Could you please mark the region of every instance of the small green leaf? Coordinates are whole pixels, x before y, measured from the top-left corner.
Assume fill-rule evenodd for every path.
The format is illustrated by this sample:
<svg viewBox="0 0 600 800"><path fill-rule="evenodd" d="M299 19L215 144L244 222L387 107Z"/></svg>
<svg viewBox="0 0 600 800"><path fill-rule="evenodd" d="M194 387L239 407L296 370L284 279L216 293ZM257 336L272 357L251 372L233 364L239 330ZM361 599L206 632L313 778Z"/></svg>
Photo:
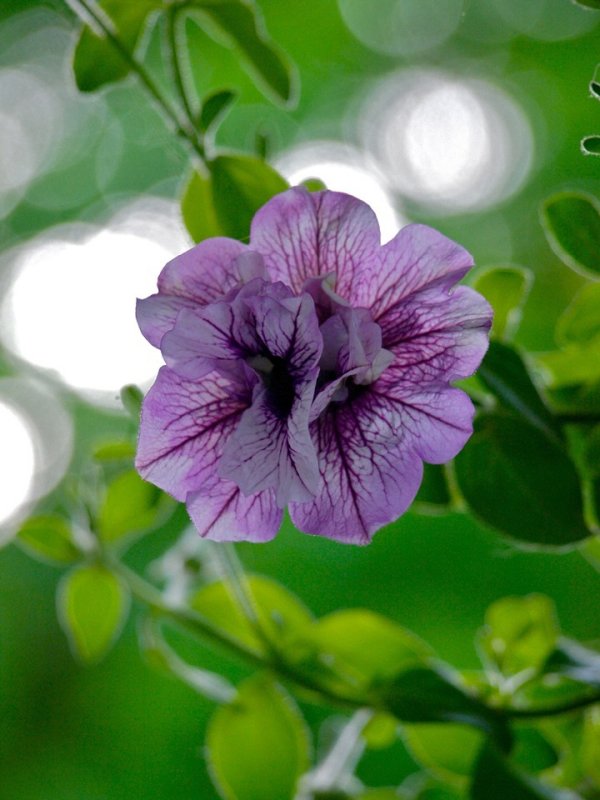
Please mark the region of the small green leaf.
<svg viewBox="0 0 600 800"><path fill-rule="evenodd" d="M219 42L225 37L226 43L236 48L247 64L260 86L275 99L287 104L293 100L295 92L293 72L288 59L266 34L261 16L254 5L244 0L193 0L188 7L193 13L193 19ZM208 27L203 23L209 21Z"/></svg>
<svg viewBox="0 0 600 800"><path fill-rule="evenodd" d="M580 144L581 150L584 155L600 156L600 135L590 135L582 139Z"/></svg>
<svg viewBox="0 0 600 800"><path fill-rule="evenodd" d="M357 796L354 796L354 800L403 800L404 795L399 795L397 789L391 788L381 788L371 789Z"/></svg>
<svg viewBox="0 0 600 800"><path fill-rule="evenodd" d="M478 371L478 378L500 401L506 408L516 411L518 415L541 431L553 441L560 443L562 436L561 428L545 404L530 376L524 361L517 351L509 346L493 340Z"/></svg>
<svg viewBox="0 0 600 800"><path fill-rule="evenodd" d="M199 129L205 133L213 133L224 118L237 98L238 94L230 89L216 91L204 98L198 122Z"/></svg>
<svg viewBox="0 0 600 800"><path fill-rule="evenodd" d="M312 616L298 598L274 580L260 576L248 576L248 586L259 612L259 618L265 630L280 644L313 620ZM264 652L264 645L259 639L253 627L243 614L236 603L232 589L227 582L218 581L202 587L190 600L190 605L194 610L245 645L260 653Z"/></svg>
<svg viewBox="0 0 600 800"><path fill-rule="evenodd" d="M142 403L144 398L143 392L136 385L125 385L120 392L120 399L125 409L135 421L139 421Z"/></svg>
<svg viewBox="0 0 600 800"><path fill-rule="evenodd" d="M362 733L362 737L365 742L367 748L375 750L389 748L395 741L398 734L398 723L395 717L384 712L379 712L374 714L364 727Z"/></svg>
<svg viewBox="0 0 600 800"><path fill-rule="evenodd" d="M305 660L311 659L328 665L341 675L349 676L356 682L368 686L375 686L389 681L402 671L427 663L433 654L429 646L409 631L384 617L365 609L343 609L323 617L302 631L299 638L306 650Z"/></svg>
<svg viewBox="0 0 600 800"><path fill-rule="evenodd" d="M565 451L537 429L523 420L506 415L489 414L480 416L475 422L475 433L467 445L455 460L455 472L461 492L472 510L483 522L520 541L550 546L562 546L576 543L589 535L584 520L582 498L578 473Z"/></svg>
<svg viewBox="0 0 600 800"><path fill-rule="evenodd" d="M326 190L326 185L321 179L317 178L307 178L302 181L300 185L304 186L308 191L313 192L318 192Z"/></svg>
<svg viewBox="0 0 600 800"><path fill-rule="evenodd" d="M22 526L17 533L17 540L29 554L44 561L57 565L72 564L80 558L80 552L74 543L71 527L65 519L52 515L30 517Z"/></svg>
<svg viewBox="0 0 600 800"><path fill-rule="evenodd" d="M522 315L522 310L530 291L533 280L533 274L530 269L514 266L487 267L477 271L472 280L472 286L485 297L494 309L494 315L491 336L502 341L511 341L519 326Z"/></svg>
<svg viewBox="0 0 600 800"><path fill-rule="evenodd" d="M212 190L216 217L225 235L244 241L248 241L251 221L256 212L272 197L288 188L287 182L271 167L265 162L252 156L244 155L224 155L218 157L209 163L213 181Z"/></svg>
<svg viewBox="0 0 600 800"><path fill-rule="evenodd" d="M199 242L205 239L224 235L225 233L218 220L213 198L213 183L211 175L205 176L194 172L187 184L182 197L181 204L182 215L186 227L190 235L195 242Z"/></svg>
<svg viewBox="0 0 600 800"><path fill-rule="evenodd" d="M470 800L527 800L582 800L579 796L567 790L558 789L547 786L522 771L508 762L492 744L485 744L477 761L470 793Z"/></svg>
<svg viewBox="0 0 600 800"><path fill-rule="evenodd" d="M110 39L93 31L89 27L85 26L76 45L73 62L74 73L78 89L84 92L94 91L105 85L125 78L131 69L128 59L116 49ZM149 15L161 7L161 0L136 0L136 2L122 2L122 0L100 0L99 6L115 28L115 32L127 52L133 55L143 37L143 33L148 23Z"/></svg>
<svg viewBox="0 0 600 800"><path fill-rule="evenodd" d="M595 788L600 789L600 706L595 705L586 711L584 722L583 737L581 748L581 755L582 767L585 775Z"/></svg>
<svg viewBox="0 0 600 800"><path fill-rule="evenodd" d="M98 533L105 542L115 542L128 534L141 531L149 528L156 524L166 505L170 505L169 499L155 486L146 482L132 469L119 475L108 485L104 501L100 510L98 521Z"/></svg>
<svg viewBox="0 0 600 800"><path fill-rule="evenodd" d="M546 595L532 594L525 597L505 597L492 604L486 612L485 625L478 638L479 649L486 662L503 675L510 676L529 670L534 673L539 671L550 654L554 649L560 632L553 603Z"/></svg>
<svg viewBox="0 0 600 800"><path fill-rule="evenodd" d="M207 736L208 763L213 779L223 798L227 800L291 800L295 797L298 780L308 765L310 747L305 723L289 695L268 676L256 675L241 684L236 700L229 705L219 708L209 724Z"/></svg>
<svg viewBox="0 0 600 800"><path fill-rule="evenodd" d="M118 577L101 565L90 565L77 568L66 575L59 587L57 598L59 620L68 638L74 654L87 663L97 662L104 656L116 639L125 620L129 604L129 594L127 589Z"/></svg>
<svg viewBox="0 0 600 800"><path fill-rule="evenodd" d="M559 319L556 328L556 338L559 345L580 344L585 344L592 341L596 337L600 337L600 284L591 283L585 286L578 292Z"/></svg>
<svg viewBox="0 0 600 800"><path fill-rule="evenodd" d="M509 736L501 718L478 698L461 687L448 675L441 670L430 667L420 667L403 671L381 692L381 699L387 709L401 721L411 723L450 722L467 724L498 737L504 747L507 743Z"/></svg>
<svg viewBox="0 0 600 800"><path fill-rule="evenodd" d="M530 727L515 727L514 732L515 741L511 753L511 759L513 763L530 772L540 772L554 767L561 757L553 745L549 742L538 728Z"/></svg>
<svg viewBox="0 0 600 800"><path fill-rule="evenodd" d="M94 459L100 462L132 461L135 455L135 447L131 442L125 441L115 441L113 442L107 442L97 446L93 452Z"/></svg>
<svg viewBox="0 0 600 800"><path fill-rule="evenodd" d="M484 734L475 728L464 725L429 723L429 724L403 725L404 738L410 753L421 766L443 781L460 788L465 786L467 777L471 775L474 763L482 744Z"/></svg>
<svg viewBox="0 0 600 800"><path fill-rule="evenodd" d="M543 204L541 210L541 222L548 241L556 255L568 266L585 277L597 279L600 277L600 206L595 197L583 192L562 192L549 197Z"/></svg>
<svg viewBox="0 0 600 800"><path fill-rule="evenodd" d="M587 343L580 343L567 345L560 350L536 355L536 360L549 375L550 386L554 389L558 387L575 387L579 384L592 384L600 381L600 336ZM595 399L597 408L600 395L597 387L592 387L591 397Z"/></svg>

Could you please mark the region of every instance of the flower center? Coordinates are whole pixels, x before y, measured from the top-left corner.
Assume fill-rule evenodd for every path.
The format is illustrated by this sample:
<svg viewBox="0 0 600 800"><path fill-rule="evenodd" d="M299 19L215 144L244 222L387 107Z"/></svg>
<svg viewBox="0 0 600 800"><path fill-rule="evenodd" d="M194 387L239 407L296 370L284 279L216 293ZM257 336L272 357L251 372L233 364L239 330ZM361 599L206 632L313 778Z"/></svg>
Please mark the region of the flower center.
<svg viewBox="0 0 600 800"><path fill-rule="evenodd" d="M288 370L286 360L277 356L259 354L248 358L246 363L256 372L267 392L267 396L269 407L278 418L284 419L289 415L296 395L294 381Z"/></svg>

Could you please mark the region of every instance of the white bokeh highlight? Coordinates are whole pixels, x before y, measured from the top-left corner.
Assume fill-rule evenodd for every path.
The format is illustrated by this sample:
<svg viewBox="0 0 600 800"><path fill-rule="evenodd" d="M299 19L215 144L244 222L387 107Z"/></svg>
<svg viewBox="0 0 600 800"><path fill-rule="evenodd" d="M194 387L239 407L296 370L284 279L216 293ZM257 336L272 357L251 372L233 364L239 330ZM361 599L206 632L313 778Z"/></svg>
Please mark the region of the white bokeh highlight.
<svg viewBox="0 0 600 800"><path fill-rule="evenodd" d="M92 400L109 405L116 404L119 390L126 383L147 384L155 375L162 362L160 354L142 338L135 319L136 298L155 293L157 276L165 263L191 245L179 221L175 205L165 200L147 198L123 210L102 229L87 225L69 226L54 229L49 236L32 240L11 257L12 279L0 310L0 333L4 343L15 355L36 366L53 372L68 385L83 392Z"/></svg>
<svg viewBox="0 0 600 800"><path fill-rule="evenodd" d="M405 223L397 210L375 163L369 155L346 143L329 140L319 140L301 143L279 154L274 160L274 166L288 181L291 185L296 185L311 178L318 178L331 190L352 194L367 203L376 213L379 222L383 243L392 238Z"/></svg>
<svg viewBox="0 0 600 800"><path fill-rule="evenodd" d="M373 154L382 172L396 191L434 213L444 214L483 210L500 202L516 192L528 176L533 160L533 137L528 120L515 101L499 87L481 80L454 76L435 70L417 69L393 74L375 87L362 106L359 121L360 135L365 147Z"/></svg>

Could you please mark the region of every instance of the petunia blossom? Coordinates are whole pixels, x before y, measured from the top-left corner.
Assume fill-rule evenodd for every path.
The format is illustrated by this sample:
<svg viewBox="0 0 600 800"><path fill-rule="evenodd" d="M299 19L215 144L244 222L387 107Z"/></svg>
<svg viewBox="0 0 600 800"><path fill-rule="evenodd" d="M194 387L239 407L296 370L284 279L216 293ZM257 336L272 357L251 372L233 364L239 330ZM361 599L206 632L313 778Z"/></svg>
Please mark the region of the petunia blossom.
<svg viewBox="0 0 600 800"><path fill-rule="evenodd" d="M146 338L161 350L166 363L144 401L136 465L142 476L184 502L201 535L216 539L267 541L277 533L285 505L299 530L347 542L367 544L376 530L399 517L413 500L422 479L423 463L443 463L456 456L471 434L474 409L469 397L450 383L473 374L485 353L492 312L485 300L471 288L456 285L474 263L466 250L426 225L410 224L382 247L375 213L361 201L344 194L293 188L271 199L253 218L249 246L224 238L208 239L169 263L159 277L158 293L138 302L138 322Z"/></svg>

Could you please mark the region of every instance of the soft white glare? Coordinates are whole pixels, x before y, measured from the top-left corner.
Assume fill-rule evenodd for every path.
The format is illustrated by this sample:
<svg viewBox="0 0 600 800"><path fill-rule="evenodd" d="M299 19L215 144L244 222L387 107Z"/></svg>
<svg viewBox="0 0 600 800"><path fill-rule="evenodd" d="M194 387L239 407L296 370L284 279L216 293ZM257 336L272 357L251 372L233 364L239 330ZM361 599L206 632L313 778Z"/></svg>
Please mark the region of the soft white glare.
<svg viewBox="0 0 600 800"><path fill-rule="evenodd" d="M319 178L329 189L354 195L372 207L376 214L381 228L382 241L387 241L395 235L404 222L396 211L389 195L385 189L377 167L368 155L344 143L332 141L313 141L300 144L278 155L274 162L275 167L293 185L298 184L310 178Z"/></svg>
<svg viewBox="0 0 600 800"><path fill-rule="evenodd" d="M34 443L27 423L15 408L0 399L0 440L2 444L0 451L0 485L2 489L0 493L0 526L12 517L28 499L33 480L35 469L35 460Z"/></svg>
<svg viewBox="0 0 600 800"><path fill-rule="evenodd" d="M455 213L486 208L514 193L523 183L531 166L533 147L532 133L526 117L511 98L498 88L483 81L455 78L436 71L414 70L393 75L378 86L363 106L360 123L364 144L370 148L391 184L402 194L438 213Z"/></svg>
<svg viewBox="0 0 600 800"><path fill-rule="evenodd" d="M135 299L156 292L156 277L166 262L190 246L171 205L165 201L154 200L128 208L102 230L82 226L78 228L56 229L50 239L30 242L17 260L14 279L1 310L2 334L8 347L19 356L37 366L56 371L65 382L78 389L94 391L96 400L113 403L121 386L127 383L146 383L154 376L161 363L160 353L145 342L139 331L135 319Z"/></svg>
<svg viewBox="0 0 600 800"><path fill-rule="evenodd" d="M390 55L410 55L430 49L439 45L449 38L459 26L465 4L464 0L378 0L374 3L363 0L338 0L340 13L345 23L356 38L372 50Z"/></svg>

